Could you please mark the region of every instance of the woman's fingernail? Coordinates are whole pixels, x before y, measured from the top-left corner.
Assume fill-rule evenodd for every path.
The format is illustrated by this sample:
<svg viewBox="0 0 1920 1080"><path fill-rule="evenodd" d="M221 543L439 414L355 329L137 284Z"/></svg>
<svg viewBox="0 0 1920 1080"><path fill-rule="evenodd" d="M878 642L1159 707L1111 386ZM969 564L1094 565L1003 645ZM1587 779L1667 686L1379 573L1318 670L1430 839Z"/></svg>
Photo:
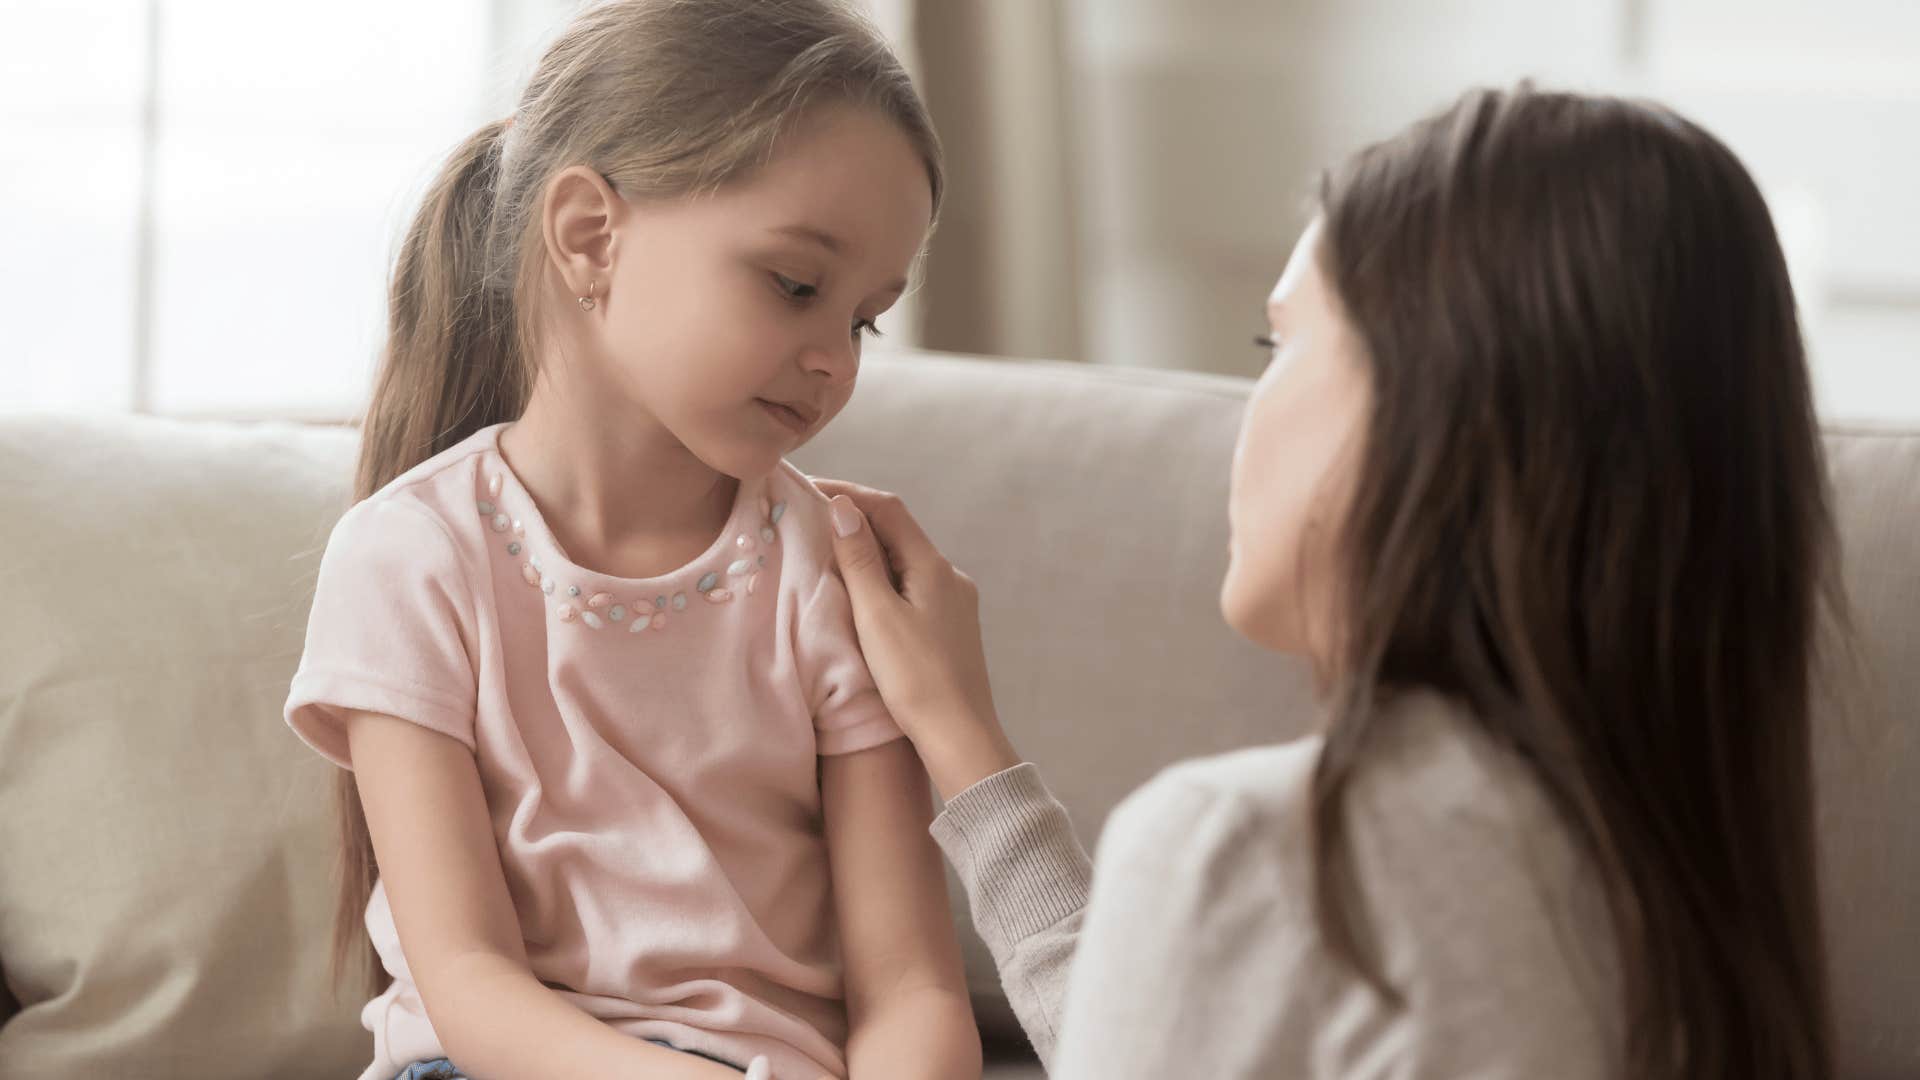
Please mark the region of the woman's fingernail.
<svg viewBox="0 0 1920 1080"><path fill-rule="evenodd" d="M860 529L860 513L849 497L843 495L834 497L830 502L830 511L833 527L836 535L842 538L850 537Z"/></svg>

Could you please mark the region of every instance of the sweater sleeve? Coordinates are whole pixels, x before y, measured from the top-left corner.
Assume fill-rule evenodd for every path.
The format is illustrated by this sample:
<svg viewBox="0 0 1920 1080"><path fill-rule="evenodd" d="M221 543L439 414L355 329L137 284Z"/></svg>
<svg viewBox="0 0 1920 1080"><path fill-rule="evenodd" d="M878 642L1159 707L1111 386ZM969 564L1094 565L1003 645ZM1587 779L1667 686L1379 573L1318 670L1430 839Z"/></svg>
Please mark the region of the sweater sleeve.
<svg viewBox="0 0 1920 1080"><path fill-rule="evenodd" d="M1076 837L1064 807L1050 794L1033 763L1024 763L977 782L948 802L930 829L965 888L974 925L991 952L1012 1009L1044 1064L1051 1062L1066 993L1068 971L1079 940L1091 873L1091 862Z"/></svg>

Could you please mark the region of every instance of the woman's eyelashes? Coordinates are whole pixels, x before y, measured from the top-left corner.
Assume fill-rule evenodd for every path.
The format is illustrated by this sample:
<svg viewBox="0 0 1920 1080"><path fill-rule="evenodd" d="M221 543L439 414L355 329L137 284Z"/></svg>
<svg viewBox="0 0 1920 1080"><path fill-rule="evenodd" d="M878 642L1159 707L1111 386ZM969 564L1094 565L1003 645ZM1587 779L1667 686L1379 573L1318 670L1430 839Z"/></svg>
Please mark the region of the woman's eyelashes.
<svg viewBox="0 0 1920 1080"><path fill-rule="evenodd" d="M802 303L815 298L819 295L817 286L799 281L777 272L770 272L775 284L787 299L796 303ZM873 319L859 318L853 322L850 335L857 337L864 333L875 338L884 336Z"/></svg>
<svg viewBox="0 0 1920 1080"><path fill-rule="evenodd" d="M1256 335L1252 340L1256 346L1270 351L1278 349L1280 345L1278 338L1269 333Z"/></svg>

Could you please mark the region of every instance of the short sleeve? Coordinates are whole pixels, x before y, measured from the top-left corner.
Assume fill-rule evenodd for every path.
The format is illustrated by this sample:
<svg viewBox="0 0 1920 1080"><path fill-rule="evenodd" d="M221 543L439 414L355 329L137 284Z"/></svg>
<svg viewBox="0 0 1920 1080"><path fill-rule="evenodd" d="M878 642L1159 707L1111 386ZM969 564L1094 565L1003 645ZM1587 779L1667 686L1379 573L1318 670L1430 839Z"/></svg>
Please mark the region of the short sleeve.
<svg viewBox="0 0 1920 1080"><path fill-rule="evenodd" d="M477 681L463 630L470 622L473 596L452 541L442 524L422 506L389 496L363 502L348 512L335 527L322 557L303 655L285 707L285 721L303 741L335 764L350 769L344 721L349 712L364 711L391 715L457 739L472 750Z"/></svg>
<svg viewBox="0 0 1920 1080"><path fill-rule="evenodd" d="M830 568L822 574L812 596L802 604L796 632L795 655L814 723L819 756L847 754L877 746L902 736L880 696L859 647L850 601L842 579Z"/></svg>

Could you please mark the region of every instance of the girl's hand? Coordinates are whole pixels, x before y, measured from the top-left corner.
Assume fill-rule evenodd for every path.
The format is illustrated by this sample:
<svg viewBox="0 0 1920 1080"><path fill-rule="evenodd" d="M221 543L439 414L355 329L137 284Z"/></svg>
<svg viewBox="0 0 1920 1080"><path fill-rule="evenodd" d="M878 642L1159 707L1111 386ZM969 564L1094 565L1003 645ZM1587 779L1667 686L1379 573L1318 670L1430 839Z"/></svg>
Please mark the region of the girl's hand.
<svg viewBox="0 0 1920 1080"><path fill-rule="evenodd" d="M940 553L897 496L856 485L824 480L815 483L831 500L836 557L849 593L861 647L880 693L899 726L912 741L942 798L950 799L979 780L1020 763L996 716L981 637L976 586Z"/></svg>

